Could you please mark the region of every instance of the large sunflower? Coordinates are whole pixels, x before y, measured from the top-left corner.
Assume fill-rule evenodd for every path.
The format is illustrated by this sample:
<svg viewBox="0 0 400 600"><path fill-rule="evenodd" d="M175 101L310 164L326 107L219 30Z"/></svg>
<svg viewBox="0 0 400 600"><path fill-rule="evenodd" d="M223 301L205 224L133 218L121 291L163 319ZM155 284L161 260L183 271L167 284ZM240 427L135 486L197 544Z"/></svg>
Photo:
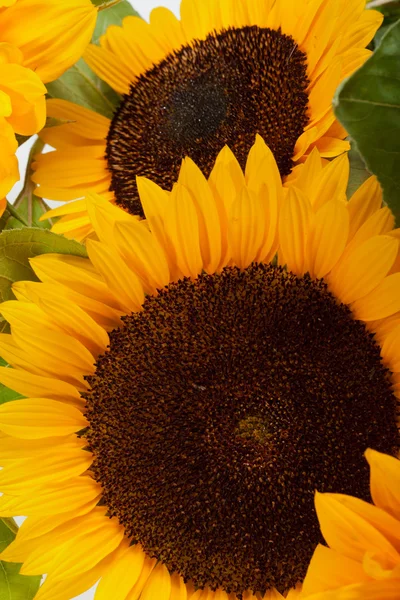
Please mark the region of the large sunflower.
<svg viewBox="0 0 400 600"><path fill-rule="evenodd" d="M340 600L346 598L357 600L375 599L384 600L397 600L400 596L400 460L369 449L365 454L371 470L371 493L375 506L353 497L339 494L318 494L316 498L316 508L324 537L330 547L318 545L310 564L303 588L304 594L312 600Z"/></svg>
<svg viewBox="0 0 400 600"><path fill-rule="evenodd" d="M368 471L363 455L368 446L393 456L399 452L398 409L400 284L398 230L394 230L391 210L381 207L382 199L376 179L371 177L348 202L344 194L348 170L346 154L323 167L317 149L296 172L296 186L284 191L274 157L259 137L248 157L245 174L229 149L221 151L208 181L190 159L184 160L178 182L170 195L145 177L137 182L146 220L142 222L97 196L87 199L88 213L98 240L87 240L89 259L52 255L33 258L32 265L41 282L18 282L13 288L18 300L3 303L0 309L13 333L0 335L0 353L14 368L0 368L0 381L28 397L0 406L1 454L4 467L0 474L0 515L28 515L15 540L0 557L22 563L21 573L48 573L37 599L68 600L100 579L95 600L219 600L279 598L290 589L290 598L296 597L315 548L322 539L313 503L315 489L369 498Z"/></svg>
<svg viewBox="0 0 400 600"><path fill-rule="evenodd" d="M382 21L382 14L365 9L365 0L182 0L180 21L164 7L153 10L149 24L136 17L125 17L122 27L112 26L101 39L100 46L91 45L86 52L85 58L94 71L124 97L112 120L64 101L50 101L48 108L49 114L75 122L46 131L42 138L56 148L55 152L38 157L34 179L40 186L38 194L56 200L71 200L84 196L87 191L104 193L111 191L110 197L133 214L144 215L135 180L136 175L146 176L166 190L170 190L178 175L181 162L185 156L190 156L208 177L218 153L226 143L230 147L243 168L256 133L260 134L272 150L282 176L289 174L294 163L303 160L315 146L325 158L337 156L349 148L345 131L335 119L331 105L334 92L339 83L361 65L371 53L365 48ZM82 202L60 209L57 214L66 216L59 227L60 231L81 238L91 230Z"/></svg>

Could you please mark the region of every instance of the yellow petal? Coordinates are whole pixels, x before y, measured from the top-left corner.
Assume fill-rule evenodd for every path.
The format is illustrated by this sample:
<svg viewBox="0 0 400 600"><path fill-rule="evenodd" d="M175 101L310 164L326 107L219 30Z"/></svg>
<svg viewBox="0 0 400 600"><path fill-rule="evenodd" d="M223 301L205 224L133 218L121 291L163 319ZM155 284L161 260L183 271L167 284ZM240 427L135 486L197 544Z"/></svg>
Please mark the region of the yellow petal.
<svg viewBox="0 0 400 600"><path fill-rule="evenodd" d="M2 14L2 40L12 43L23 51L24 59L24 65L35 71L45 83L56 79L79 59L90 40L96 23L97 9L87 0L70 0L69 8L67 13L59 3L41 1L23 0L17 2Z"/></svg>
<svg viewBox="0 0 400 600"><path fill-rule="evenodd" d="M62 367L60 364L59 370L55 373L47 369L47 365L34 355L27 353L25 349L21 349L15 342L12 335L6 334L0 334L0 353L6 362L19 369L25 370L31 373L39 375L46 375L53 377L57 374L58 377L80 390L86 389L87 385L83 379L82 373L64 372L61 371Z"/></svg>
<svg viewBox="0 0 400 600"><path fill-rule="evenodd" d="M335 60L323 73L314 84L309 95L308 104L311 114L309 126L314 126L325 113L327 109L331 104L334 93L341 80L342 74L342 65L339 60Z"/></svg>
<svg viewBox="0 0 400 600"><path fill-rule="evenodd" d="M139 194L146 220L150 230L154 235L161 246L165 249L167 245L164 228L164 216L169 198L169 193L147 178L138 176L136 180Z"/></svg>
<svg viewBox="0 0 400 600"><path fill-rule="evenodd" d="M388 455L380 453L372 449L368 449L365 454L371 470L371 494L375 505L384 510L400 521L400 460Z"/></svg>
<svg viewBox="0 0 400 600"><path fill-rule="evenodd" d="M334 199L339 200L344 200L349 176L349 160L346 152L343 155L331 161L322 171L313 191L310 196L310 200L314 210L315 211L327 202Z"/></svg>
<svg viewBox="0 0 400 600"><path fill-rule="evenodd" d="M169 600L171 591L171 578L167 567L159 562L152 572L147 581L142 592L141 600L153 600L155 597L158 600Z"/></svg>
<svg viewBox="0 0 400 600"><path fill-rule="evenodd" d="M2 303L0 306L0 311L3 316L11 326L13 330L17 328L40 328L51 329L54 331L60 330L37 305L27 302L15 302L13 299Z"/></svg>
<svg viewBox="0 0 400 600"><path fill-rule="evenodd" d="M72 337L81 342L95 358L104 352L108 345L109 341L107 333L89 316L79 307L59 299L54 299L44 298L39 301L42 308L53 322L59 327Z"/></svg>
<svg viewBox="0 0 400 600"><path fill-rule="evenodd" d="M347 242L349 227L349 217L345 204L336 200L325 203L316 214L312 223L308 245L308 252L309 256L308 261L310 276L318 278L322 278L335 266L343 252Z"/></svg>
<svg viewBox="0 0 400 600"><path fill-rule="evenodd" d="M75 520L76 518L87 514L93 510L98 502L98 498L93 498L92 500L85 504L76 508L71 512L60 513L56 515L44 516L30 516L24 520L18 531L18 542L32 540L44 536L59 527ZM36 539L36 547L38 542Z"/></svg>
<svg viewBox="0 0 400 600"><path fill-rule="evenodd" d="M170 600L187 600L189 596L188 595L188 590L187 586L182 577L175 573L171 574L171 591Z"/></svg>
<svg viewBox="0 0 400 600"><path fill-rule="evenodd" d="M2 462L2 466L5 466L11 462L15 462L21 459L27 459L33 456L37 456L48 453L56 446L61 449L66 448L83 448L88 444L84 439L80 438L73 434L62 438L58 437L52 437L33 439L24 439L8 436L5 434L0 434L0 454Z"/></svg>
<svg viewBox="0 0 400 600"><path fill-rule="evenodd" d="M324 136L317 139L313 145L313 148L317 149L322 157L329 158L333 158L344 153L350 151L350 142L340 139L334 137Z"/></svg>
<svg viewBox="0 0 400 600"><path fill-rule="evenodd" d="M303 275L305 271L306 245L309 233L310 223L312 214L309 200L301 191L291 187L283 201L280 215L279 228L280 249L283 257L282 263L287 265L287 269L298 275Z"/></svg>
<svg viewBox="0 0 400 600"><path fill-rule="evenodd" d="M60 481L65 481L80 475L90 468L93 460L91 453L81 449L71 448L65 448L56 446L51 454L41 457L40 461L35 457L17 461L6 466L0 473L0 489L6 493L14 494L21 494L28 486L32 488L37 486L46 485L55 480Z"/></svg>
<svg viewBox="0 0 400 600"><path fill-rule="evenodd" d="M4 367L0 367L0 383L16 391L24 396L31 397L44 397L59 400L70 403L74 405L83 406L84 402L79 393L75 387L65 382L58 379L53 379L32 374L26 371Z"/></svg>
<svg viewBox="0 0 400 600"><path fill-rule="evenodd" d="M271 195L281 196L281 178L274 156L260 135L257 134L255 143L250 150L246 164L245 173L247 188L257 193L259 193L264 184L268 186L268 190Z"/></svg>
<svg viewBox="0 0 400 600"><path fill-rule="evenodd" d="M376 235L390 234L392 232L394 225L394 217L391 211L387 206L379 209L368 218L360 227L355 234L347 250L351 249L357 245Z"/></svg>
<svg viewBox="0 0 400 600"><path fill-rule="evenodd" d="M147 581L156 564L156 559L151 559L146 556L144 563L140 576L137 582L125 600L138 600Z"/></svg>
<svg viewBox="0 0 400 600"><path fill-rule="evenodd" d="M400 310L400 273L395 273L387 277L372 291L367 295L353 303L351 307L357 319L367 321L385 318Z"/></svg>
<svg viewBox="0 0 400 600"><path fill-rule="evenodd" d="M63 285L59 285L56 283L41 283L25 281L14 284L13 291L18 300L23 300L28 299L38 305L44 299L54 299L65 298L66 302L72 302L81 308L101 326L108 331L112 330L120 324L120 317L122 314L122 310L118 301L111 293L103 280L102 283L107 291L104 300L107 304L93 299L85 294L90 294L90 278L85 271L78 271L80 279L79 285L82 287L82 281L88 281L88 290L81 293L76 292ZM58 267L59 269L63 266L61 261ZM71 277L71 289L73 286L73 281ZM113 308L109 307L112 302Z"/></svg>
<svg viewBox="0 0 400 600"><path fill-rule="evenodd" d="M47 483L45 488L30 490L26 495L16 496L11 496L3 495L0 499L0 516L27 515L45 516L55 514L64 513L78 509L94 499L100 497L101 491L101 486L90 477L86 476L72 478L68 481L59 483Z"/></svg>
<svg viewBox="0 0 400 600"><path fill-rule="evenodd" d="M155 293L157 289L161 289L170 282L170 274L167 260L164 252L154 235L151 234L143 222L134 222L132 223L116 223L115 228L115 236L116 244L126 262L137 275L145 282L148 293Z"/></svg>
<svg viewBox="0 0 400 600"><path fill-rule="evenodd" d="M92 568L117 548L123 539L123 528L113 519L109 519L106 515L106 507L97 507L90 513L77 518L58 527L44 536L36 540L36 548L25 561L20 573L27 574L34 574L46 572L53 579L65 579L75 576Z"/></svg>
<svg viewBox="0 0 400 600"><path fill-rule="evenodd" d="M81 411L74 407L54 400L39 398L28 398L6 403L0 406L0 429L6 434L25 439L38 439L46 437L59 436L65 436L85 428L88 424Z"/></svg>
<svg viewBox="0 0 400 600"><path fill-rule="evenodd" d="M54 254L45 254L40 256L30 259L30 264L41 281L52 283L56 282L80 294L88 296L91 299L105 304L118 309L118 303L108 289L102 278L88 259L77 257ZM41 296L46 292L50 292L50 287L40 286L42 291ZM50 297L54 298L60 295L60 291L52 288L54 292Z"/></svg>
<svg viewBox="0 0 400 600"><path fill-rule="evenodd" d="M158 42L163 44L164 50L167 53L174 49L178 49L187 42L182 30L181 23L173 13L171 10L163 7L157 7L150 12L150 21L152 33L155 38Z"/></svg>
<svg viewBox="0 0 400 600"><path fill-rule="evenodd" d="M400 325L392 327L389 333L384 337L384 341L381 345L381 354L383 358L385 363L391 371L400 371Z"/></svg>
<svg viewBox="0 0 400 600"><path fill-rule="evenodd" d="M51 576L56 577L68 578L83 573L92 568L117 548L124 537L124 529L116 520L105 517L104 523L95 530L87 532L83 526L81 535L77 539L73 539L66 543L54 559L54 568L51 569Z"/></svg>
<svg viewBox="0 0 400 600"><path fill-rule="evenodd" d="M366 296L380 285L389 271L396 257L398 249L398 242L387 236L374 236L359 246L356 246L354 250L344 255L342 259L330 273L327 278L330 287L338 298L344 303L350 303Z"/></svg>
<svg viewBox="0 0 400 600"><path fill-rule="evenodd" d="M76 597L90 588L98 581L102 574L107 568L114 558L114 553L111 553L91 569L76 576L65 579L58 579L51 577L47 577L45 581L40 588L35 597L35 600L69 600Z"/></svg>
<svg viewBox="0 0 400 600"><path fill-rule="evenodd" d="M397 579L382 581L370 581L363 583L358 583L339 588L335 591L318 593L307 597L307 600L399 600L399 591L400 578L395 578Z"/></svg>
<svg viewBox="0 0 400 600"><path fill-rule="evenodd" d="M310 562L303 584L303 594L306 596L335 589L356 582L368 581L369 578L364 571L361 563L351 559L331 549L319 544L315 550Z"/></svg>
<svg viewBox="0 0 400 600"><path fill-rule="evenodd" d="M322 534L330 547L347 557L356 561L361 561L366 551L380 552L390 558L394 564L400 560L400 556L390 542L371 524L363 517L355 512L342 501L344 495L327 493L323 494L316 493L315 504Z"/></svg>
<svg viewBox="0 0 400 600"><path fill-rule="evenodd" d="M285 178L285 187L290 187L290 185L294 185L303 192L307 197L314 192L315 183L320 177L323 167L323 162L317 148L314 148L307 157L304 163L295 166L290 175Z"/></svg>
<svg viewBox="0 0 400 600"><path fill-rule="evenodd" d="M130 89L130 85L134 78L134 74L129 71L124 65L120 58L108 50L96 46L92 44L87 47L84 55L84 59L95 73L104 81L109 84L112 88L120 94L128 94Z"/></svg>
<svg viewBox="0 0 400 600"><path fill-rule="evenodd" d="M68 365L68 370L72 373L90 374L94 372L94 360L93 356L82 344L72 337L61 332L54 332L47 330L41 330L39 337L35 331L26 330L13 331L13 338L18 345L27 355L32 362L38 364L43 363L49 372L59 376L63 380L63 371L65 371L65 365Z"/></svg>
<svg viewBox="0 0 400 600"><path fill-rule="evenodd" d="M103 575L95 593L95 600L110 600L111 597L114 600L125 600L128 594L131 590L138 580L142 571L145 559L145 554L140 545L130 546L126 544L122 544L116 554L115 559Z"/></svg>
<svg viewBox="0 0 400 600"><path fill-rule="evenodd" d="M54 127L47 128L47 131L54 130L64 132L66 128L75 135L83 137L92 140L98 140L104 144L111 124L111 120L93 111L88 109L75 103L60 99L51 98L47 100L47 115L62 121L68 121L68 123Z"/></svg>
<svg viewBox="0 0 400 600"><path fill-rule="evenodd" d="M244 188L241 193L233 203L228 214L228 236L229 244L233 261L239 268L243 269L253 262L259 254L265 238L265 213L259 198L255 193Z"/></svg>
<svg viewBox="0 0 400 600"><path fill-rule="evenodd" d="M215 272L221 260L221 251L222 245L220 220L218 207L208 183L201 171L197 166L189 157L183 161L179 177L179 182L183 184L190 192L196 208L199 224L200 246L205 270L211 274Z"/></svg>
<svg viewBox="0 0 400 600"><path fill-rule="evenodd" d="M348 208L350 216L350 223L349 240L351 240L363 223L382 206L382 190L376 177L372 176L363 183L352 196L348 203Z"/></svg>
<svg viewBox="0 0 400 600"><path fill-rule="evenodd" d="M122 259L118 253L109 246L93 240L88 240L87 244L87 248L90 259L97 269L102 275L105 281L123 309L128 312L137 311L144 301L144 294L143 289L138 277L129 268Z"/></svg>
<svg viewBox="0 0 400 600"><path fill-rule="evenodd" d="M176 261L179 268L185 276L195 278L201 271L203 267L203 260L201 255L199 225L196 208L190 193L185 186L177 183L172 192L165 217L165 231L170 242L176 253Z"/></svg>

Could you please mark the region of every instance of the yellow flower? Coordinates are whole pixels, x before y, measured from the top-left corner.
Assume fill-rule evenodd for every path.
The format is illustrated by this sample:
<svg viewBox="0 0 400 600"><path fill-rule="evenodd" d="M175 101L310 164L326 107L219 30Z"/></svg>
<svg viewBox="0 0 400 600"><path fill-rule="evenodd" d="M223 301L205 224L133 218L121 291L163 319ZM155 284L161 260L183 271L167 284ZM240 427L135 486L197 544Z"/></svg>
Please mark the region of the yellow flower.
<svg viewBox="0 0 400 600"><path fill-rule="evenodd" d="M0 175L0 198L8 192L19 177L17 162L14 153L17 147L16 139L12 132L24 136L33 135L43 128L46 118L45 88L44 83L56 79L80 57L89 42L95 25L97 11L89 0L69 0L67 4L54 0L18 0L0 3L0 140L7 138L7 148L2 152L3 162Z"/></svg>
<svg viewBox="0 0 400 600"><path fill-rule="evenodd" d="M305 598L312 600L339 600L347 598L354 600L396 600L400 593L400 461L393 457L368 449L365 455L371 470L371 495L375 506L353 497L339 494L316 494L316 508L323 535L330 548L319 545L314 553L304 584L303 593Z"/></svg>
<svg viewBox="0 0 400 600"><path fill-rule="evenodd" d="M23 66L23 55L19 49L3 41L0 45L0 106L1 114L12 127L17 134L29 136L40 130L45 125L46 112L45 95L47 90L36 73L30 69Z"/></svg>
<svg viewBox="0 0 400 600"><path fill-rule="evenodd" d="M49 114L58 118L62 115L75 123L54 128L43 136L57 151L38 158L34 180L40 185L39 195L57 200L74 200L90 192L109 193L109 197L133 214L144 215L135 181L135 175L146 176L168 191L176 180L182 159L190 156L208 177L219 151L227 144L231 148L243 168L256 134L260 134L272 150L282 176L289 174L295 162L301 161L316 147L325 158L337 156L349 148L345 131L335 119L331 105L334 92L339 83L361 65L371 53L365 48L382 21L382 14L365 9L365 0L182 0L180 21L166 8L158 8L152 12L149 24L136 17L125 17L122 27L112 26L100 40L100 47L91 44L85 54L85 59L96 73L124 97L112 121L67 102L50 101L48 108ZM64 210L65 234L82 237L86 213L79 203Z"/></svg>
<svg viewBox="0 0 400 600"><path fill-rule="evenodd" d="M369 498L368 471L363 455L368 446L392 455L400 448L397 414L399 375L400 311L399 230L393 230L393 215L383 202L377 179L371 177L348 202L345 195L348 171L347 154L324 166L317 148L296 172L296 185L284 190L274 157L259 136L243 171L230 149L222 149L208 181L191 159L184 159L177 183L170 194L147 178L137 180L146 221L141 221L96 195L85 200L96 238L87 241L89 259L47 254L30 261L40 282L17 282L12 288L18 300L2 303L0 311L11 324L11 334L0 335L0 353L14 368L0 368L0 381L27 397L0 406L0 454L2 458L0 516L28 515L15 540L2 554L1 559L22 562L21 574L48 573L36 600L69 600L100 580L95 600L207 600L264 599L297 598L312 555L322 538L314 508L314 489Z"/></svg>
<svg viewBox="0 0 400 600"><path fill-rule="evenodd" d="M15 153L18 146L12 127L4 118L0 117L0 152L2 159L0 163L0 198L3 198L9 191L19 178L18 163Z"/></svg>
<svg viewBox="0 0 400 600"><path fill-rule="evenodd" d="M56 0L18 0L1 12L0 40L18 47L23 55L23 66L33 70L44 83L54 80L77 61L90 41L96 22L97 9L93 5L90 0L70 0L63 2Z"/></svg>

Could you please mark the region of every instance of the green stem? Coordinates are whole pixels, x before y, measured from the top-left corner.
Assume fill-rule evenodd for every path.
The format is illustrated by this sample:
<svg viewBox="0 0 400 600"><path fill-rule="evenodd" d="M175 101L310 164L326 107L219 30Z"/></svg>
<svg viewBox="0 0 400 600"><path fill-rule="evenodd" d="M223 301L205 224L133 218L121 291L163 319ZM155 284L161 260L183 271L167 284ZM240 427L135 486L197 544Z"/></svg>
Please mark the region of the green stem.
<svg viewBox="0 0 400 600"><path fill-rule="evenodd" d="M92 0L92 2L98 9L98 11L101 11L117 5L121 0Z"/></svg>
<svg viewBox="0 0 400 600"><path fill-rule="evenodd" d="M16 211L14 207L11 203L7 202L7 209L9 213L23 225L25 226L29 226L28 224L22 216Z"/></svg>

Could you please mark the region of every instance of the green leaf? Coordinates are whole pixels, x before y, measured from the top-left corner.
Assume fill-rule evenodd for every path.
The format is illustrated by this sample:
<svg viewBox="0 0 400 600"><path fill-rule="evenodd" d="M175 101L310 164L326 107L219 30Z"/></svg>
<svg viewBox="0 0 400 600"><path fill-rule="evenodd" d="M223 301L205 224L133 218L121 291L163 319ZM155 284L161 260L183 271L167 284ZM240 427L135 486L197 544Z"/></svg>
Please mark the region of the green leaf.
<svg viewBox="0 0 400 600"><path fill-rule="evenodd" d="M32 600L39 588L41 576L30 576L20 575L19 572L21 565L13 563L0 562L0 600ZM0 519L0 551L3 551L15 538L17 527L13 519Z"/></svg>
<svg viewBox="0 0 400 600"><path fill-rule="evenodd" d="M115 110L118 106L120 102L120 96L109 86L98 77L90 68L82 58L78 62L69 69L59 78L56 81L46 84L49 97L64 99L92 110L111 119Z"/></svg>
<svg viewBox="0 0 400 600"><path fill-rule="evenodd" d="M88 257L85 248L82 244L51 232L45 229L30 228L6 230L0 233L0 302L15 298L11 288L14 282L23 280L38 281L29 263L29 259L35 256L48 253L58 253L84 257ZM0 317L0 326L3 332L9 329Z"/></svg>
<svg viewBox="0 0 400 600"><path fill-rule="evenodd" d="M367 8L377 10L383 14L385 18L385 24L393 23L400 18L400 0L374 0L368 3Z"/></svg>
<svg viewBox="0 0 400 600"><path fill-rule="evenodd" d="M373 48L376 48L380 43L383 37L386 33L391 25L397 21L400 17L400 0L389 0L385 2L381 0L376 0L368 4L368 8L371 8L380 12L384 15L384 19L382 24L376 33L373 42Z"/></svg>
<svg viewBox="0 0 400 600"><path fill-rule="evenodd" d="M109 2L102 2L105 8L99 12L94 33L92 39L92 43L98 43L100 36L104 34L107 28L111 25L116 25L120 26L124 17L131 15L135 16L139 16L138 14L127 0L121 0L116 3ZM108 3L109 7L106 7Z"/></svg>
<svg viewBox="0 0 400 600"><path fill-rule="evenodd" d="M347 189L347 197L350 198L357 189L361 186L363 182L371 176L371 173L367 170L364 162L362 158L355 148L352 142L351 148L348 154L350 165L350 174Z"/></svg>
<svg viewBox="0 0 400 600"><path fill-rule="evenodd" d="M336 92L334 103L336 115L351 136L368 169L377 176L384 193L384 199L394 213L399 224L400 220L400 81L399 73L400 57L400 20L387 31L380 45L368 61L353 75L344 82Z"/></svg>
<svg viewBox="0 0 400 600"><path fill-rule="evenodd" d="M9 229L21 228L24 224L21 219L22 219L14 209L12 205L7 201L7 207L4 212L0 219L0 231L4 230Z"/></svg>

